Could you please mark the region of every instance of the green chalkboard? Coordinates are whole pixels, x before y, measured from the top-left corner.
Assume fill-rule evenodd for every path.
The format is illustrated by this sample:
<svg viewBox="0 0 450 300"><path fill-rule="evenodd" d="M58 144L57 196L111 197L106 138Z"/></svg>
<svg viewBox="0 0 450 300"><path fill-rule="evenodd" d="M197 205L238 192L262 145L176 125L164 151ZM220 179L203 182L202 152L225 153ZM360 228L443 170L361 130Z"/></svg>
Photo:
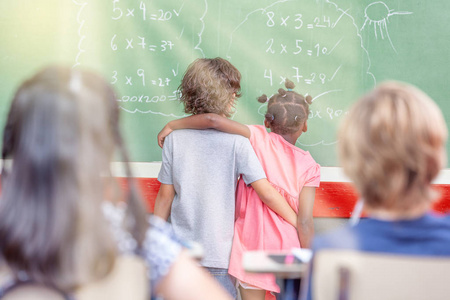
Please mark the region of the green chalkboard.
<svg viewBox="0 0 450 300"><path fill-rule="evenodd" d="M283 85L284 78L288 77L296 83L296 91L313 96L308 132L301 136L297 145L310 152L322 166L338 166L336 154L336 128L351 104L363 93L382 80L393 79L410 82L426 92L440 105L449 123L449 109L450 24L450 1L349 0L127 0L16 0L0 2L0 121L3 124L10 99L20 82L37 70L50 63L60 63L97 70L114 86L118 93L118 102L122 110L122 124L133 162L161 161L161 152L156 143L156 135L166 122L184 116L182 106L178 103L176 90L187 66L195 59L201 57L224 57L231 61L242 73L242 97L239 101L234 119L247 124L262 124L265 107L256 101L256 97L264 93L270 95Z"/></svg>

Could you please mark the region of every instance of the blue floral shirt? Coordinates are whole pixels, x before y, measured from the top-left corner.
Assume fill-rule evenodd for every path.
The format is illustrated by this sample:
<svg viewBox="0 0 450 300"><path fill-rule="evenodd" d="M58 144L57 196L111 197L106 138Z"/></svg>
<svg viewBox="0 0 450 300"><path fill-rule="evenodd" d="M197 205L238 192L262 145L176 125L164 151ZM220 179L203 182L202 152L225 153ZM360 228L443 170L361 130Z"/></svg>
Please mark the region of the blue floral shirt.
<svg viewBox="0 0 450 300"><path fill-rule="evenodd" d="M150 225L143 244L143 251L142 255L149 267L149 271L148 276L151 289L153 296L155 293L156 287L163 277L167 275L172 265L178 257L182 249L181 241L175 235L169 223L158 217L150 215L149 220ZM109 221L118 246L119 252L125 254L132 254L136 252L137 243L128 231L123 229L122 224L125 214L125 206L118 206L107 202L103 204L103 209L105 216Z"/></svg>

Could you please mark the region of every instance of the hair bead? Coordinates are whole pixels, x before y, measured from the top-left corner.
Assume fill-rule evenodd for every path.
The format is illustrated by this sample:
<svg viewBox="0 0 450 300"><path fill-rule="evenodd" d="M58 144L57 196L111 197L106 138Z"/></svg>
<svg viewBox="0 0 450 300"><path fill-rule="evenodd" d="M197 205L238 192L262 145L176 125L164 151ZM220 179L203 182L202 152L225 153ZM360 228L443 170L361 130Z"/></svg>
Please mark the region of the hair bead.
<svg viewBox="0 0 450 300"><path fill-rule="evenodd" d="M264 94L262 95L261 96L257 98L257 101L261 103L265 103L269 101L269 97L268 99L267 95Z"/></svg>
<svg viewBox="0 0 450 300"><path fill-rule="evenodd" d="M287 79L285 81L285 85L288 90L292 90L295 86L295 85L291 80Z"/></svg>
<svg viewBox="0 0 450 300"><path fill-rule="evenodd" d="M287 91L281 88L279 90L278 88L278 92L282 97L286 97L287 93Z"/></svg>
<svg viewBox="0 0 450 300"><path fill-rule="evenodd" d="M305 98L305 102L309 105L312 104L312 97L309 95L308 94Z"/></svg>

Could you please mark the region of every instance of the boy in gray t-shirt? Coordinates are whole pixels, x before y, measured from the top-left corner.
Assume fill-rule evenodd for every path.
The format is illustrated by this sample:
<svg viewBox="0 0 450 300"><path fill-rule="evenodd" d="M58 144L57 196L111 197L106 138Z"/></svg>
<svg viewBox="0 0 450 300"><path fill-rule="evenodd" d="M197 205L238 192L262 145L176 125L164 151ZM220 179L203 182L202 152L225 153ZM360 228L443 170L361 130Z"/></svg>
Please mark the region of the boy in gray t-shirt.
<svg viewBox="0 0 450 300"><path fill-rule="evenodd" d="M157 180L162 183L156 199L154 214L167 220L169 216L175 233L184 239L200 243L204 249L204 256L201 263L236 299L236 292L232 278L228 274L228 267L234 230L235 204L235 191L238 177L242 176L243 180L254 188L263 202L291 223L296 224L296 214L283 198L269 183L255 153L248 139L241 136L221 132L211 129L206 130L180 130L173 132L165 138L162 157L162 166ZM221 58L213 59L198 59L189 66L180 85L181 99L185 107L185 112L193 114L214 113L229 117L236 98L240 96L240 73L232 64ZM167 126L162 130L170 131L173 129Z"/></svg>
<svg viewBox="0 0 450 300"><path fill-rule="evenodd" d="M244 181L249 184L266 177L257 157L248 140L242 136L229 134L210 129L211 130L177 130L170 134L165 140L163 152L163 164L158 179L162 184L173 185L176 192L172 205L170 219L175 232L184 239L198 242L204 247L204 256L201 264L208 267L227 269L228 267L234 228L235 204L235 190L238 177L242 174Z"/></svg>

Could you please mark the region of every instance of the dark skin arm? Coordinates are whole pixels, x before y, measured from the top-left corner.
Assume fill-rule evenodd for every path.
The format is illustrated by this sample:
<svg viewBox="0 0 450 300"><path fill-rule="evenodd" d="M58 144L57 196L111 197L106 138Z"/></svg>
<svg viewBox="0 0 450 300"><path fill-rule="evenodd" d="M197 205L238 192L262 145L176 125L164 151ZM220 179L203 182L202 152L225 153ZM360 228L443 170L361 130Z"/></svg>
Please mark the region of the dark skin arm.
<svg viewBox="0 0 450 300"><path fill-rule="evenodd" d="M310 248L312 240L314 233L313 212L313 208L315 196L316 188L314 187L303 187L299 197L299 210L297 224L298 224L297 229L300 242L302 248Z"/></svg>
<svg viewBox="0 0 450 300"><path fill-rule="evenodd" d="M288 203L269 182L267 179L260 179L250 184L256 192L263 203L264 203L272 210L284 219L293 226L297 228L297 215Z"/></svg>

